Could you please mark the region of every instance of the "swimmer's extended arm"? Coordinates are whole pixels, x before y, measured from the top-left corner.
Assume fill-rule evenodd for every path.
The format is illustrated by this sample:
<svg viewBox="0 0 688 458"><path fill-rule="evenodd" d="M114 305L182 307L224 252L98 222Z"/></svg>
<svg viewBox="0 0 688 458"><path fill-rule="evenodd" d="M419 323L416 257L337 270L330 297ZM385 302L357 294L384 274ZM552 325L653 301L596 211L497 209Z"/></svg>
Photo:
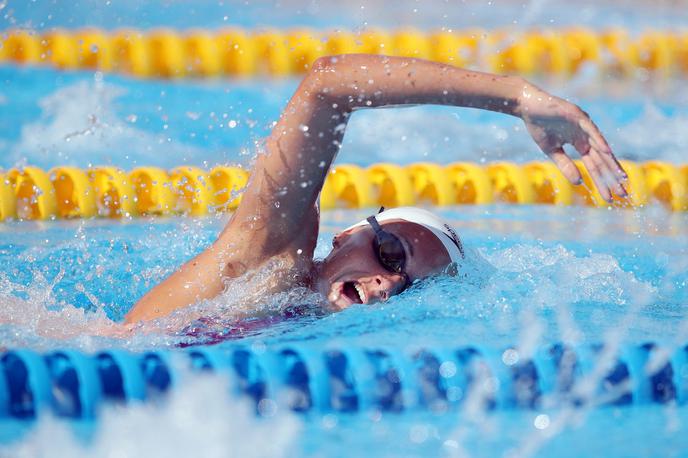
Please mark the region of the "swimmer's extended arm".
<svg viewBox="0 0 688 458"><path fill-rule="evenodd" d="M145 296L127 316L127 321L156 318L189 304L218 295L223 289L222 276L232 276L258 266L274 255L288 253L307 264L312 256L312 248L297 249L295 243L317 220L314 209L328 170L339 149L350 114L356 109L413 104L435 104L477 108L504 113L522 118L535 141L573 183L579 183L581 176L562 148L563 144L572 144L577 149L603 197L610 200L610 189L620 195L626 195L621 183L625 175L600 132L585 113L576 106L541 90L519 77L491 75L418 59L369 55L344 55L318 59L289 102L265 144L265 154L259 155L240 206L219 238L210 248L183 266Z"/></svg>
<svg viewBox="0 0 688 458"><path fill-rule="evenodd" d="M253 181L243 194L243 201L235 216L236 223L265 219L264 236L272 248L281 250L301 228L302 218L312 208L323 185L327 172L339 149L346 125L352 111L358 109L411 104L435 104L477 108L509 114L522 118L535 141L573 183L580 183L581 177L575 165L561 147L570 143L577 149L603 197L609 201L612 190L620 195L626 195L622 185L625 175L604 138L585 112L575 105L547 93L518 77L495 75L465 70L448 65L410 58L355 54L321 58L316 61L283 112L266 143L267 154L259 156L253 174Z"/></svg>

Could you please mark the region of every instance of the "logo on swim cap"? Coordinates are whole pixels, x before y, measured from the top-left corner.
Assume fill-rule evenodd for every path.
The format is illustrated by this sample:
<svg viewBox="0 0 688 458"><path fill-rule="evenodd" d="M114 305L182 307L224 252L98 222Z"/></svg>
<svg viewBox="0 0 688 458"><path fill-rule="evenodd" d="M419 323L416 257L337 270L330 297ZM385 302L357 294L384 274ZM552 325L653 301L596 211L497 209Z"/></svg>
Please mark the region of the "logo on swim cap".
<svg viewBox="0 0 688 458"><path fill-rule="evenodd" d="M462 244L458 236L452 227L445 223L443 223L443 225L447 232L449 236L456 245L463 259L465 256Z"/></svg>

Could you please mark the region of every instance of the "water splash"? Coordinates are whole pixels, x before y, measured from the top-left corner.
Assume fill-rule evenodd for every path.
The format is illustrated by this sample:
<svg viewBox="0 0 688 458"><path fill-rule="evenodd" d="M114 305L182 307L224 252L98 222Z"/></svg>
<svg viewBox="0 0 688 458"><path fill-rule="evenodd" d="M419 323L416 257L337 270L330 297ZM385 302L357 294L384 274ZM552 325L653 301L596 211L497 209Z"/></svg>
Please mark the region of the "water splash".
<svg viewBox="0 0 688 458"><path fill-rule="evenodd" d="M118 406L107 406L102 410L90 438L78 438L68 423L49 416L42 416L25 438L15 445L0 448L0 455L18 458L55 455L75 457L109 457L116 456L145 457L196 456L201 449L204 457L244 456L249 457L290 457L302 427L300 418L285 411L266 411L262 417L257 417L253 406L230 395L227 380L219 376L186 374L188 379L176 389L171 391L163 402L130 405L125 408Z"/></svg>
<svg viewBox="0 0 688 458"><path fill-rule="evenodd" d="M630 123L620 128L619 133L615 136L616 144L615 148L623 153L625 157L635 160L664 160L683 165L686 161L685 149L688 142L688 133L685 128L688 123L688 113L679 112L671 115L667 114L654 104L646 103L642 115Z"/></svg>
<svg viewBox="0 0 688 458"><path fill-rule="evenodd" d="M518 298L528 298L528 302L539 307L553 307L561 303L572 303L586 301L624 305L657 292L651 285L640 281L631 273L623 271L615 258L607 254L596 254L580 257L561 245L550 248L519 244L494 253L487 254L487 258L497 268L501 275L500 281L492 284L509 285L510 293L505 295L500 287L487 293L497 300L501 297Z"/></svg>
<svg viewBox="0 0 688 458"><path fill-rule="evenodd" d="M52 166L57 163L81 166L98 163L130 164L129 154L135 154L134 163L152 165L161 164L160 152L200 160L204 159L199 149L172 139L163 132L152 133L136 127L135 117L120 115L116 110L117 102L127 91L122 87L104 82L101 75L93 80L83 80L60 88L37 101L42 113L38 120L22 125L20 138L12 145L7 162L22 165Z"/></svg>
<svg viewBox="0 0 688 458"><path fill-rule="evenodd" d="M563 340L572 344L595 341L609 328L624 317L636 302L650 303L658 297L656 287L622 268L615 257L601 253L581 255L560 245L545 247L534 244L518 244L511 247L479 250L490 264L482 279L476 274L471 282L462 277L435 277L415 285L408 291L382 304L353 306L339 313L327 316L313 323L300 323L287 332L274 333L267 329L259 338L287 342L315 338L338 342L345 340L359 345L399 347L400 341L409 351L421 345L472 345L479 341L492 348L520 343L525 354L542 340ZM653 327L651 319L635 320L640 329ZM536 316L541 323L528 320L528 316Z"/></svg>
<svg viewBox="0 0 688 458"><path fill-rule="evenodd" d="M69 346L91 351L111 346L128 348L132 350L184 344L197 344L229 339L237 339L282 321L289 316L311 316L321 313L325 305L323 296L305 287L294 287L283 291L276 282L283 275L291 275L283 262L276 260L234 279L226 279L224 292L211 300L204 300L156 320L129 325L123 325L108 318L105 305L80 282L73 288L88 297L94 307L88 310L55 298L55 287L64 279L64 270L49 282L39 270L33 270L33 280L27 285L11 282L5 274L0 274L0 331L3 344L9 347L29 347L41 349Z"/></svg>

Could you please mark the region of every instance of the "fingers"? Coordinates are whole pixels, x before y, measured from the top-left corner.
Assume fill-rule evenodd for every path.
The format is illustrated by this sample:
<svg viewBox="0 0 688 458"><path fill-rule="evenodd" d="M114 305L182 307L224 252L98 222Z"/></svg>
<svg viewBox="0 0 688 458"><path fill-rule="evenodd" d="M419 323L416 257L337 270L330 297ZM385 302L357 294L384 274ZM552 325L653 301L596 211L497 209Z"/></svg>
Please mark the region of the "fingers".
<svg viewBox="0 0 688 458"><path fill-rule="evenodd" d="M547 153L563 174L571 183L576 185L582 183L582 178L580 173L574 162L571 160L561 147L557 147Z"/></svg>
<svg viewBox="0 0 688 458"><path fill-rule="evenodd" d="M611 192L604 179L603 171L600 167L599 163L593 158L591 154L585 154L582 158L584 164L597 189L598 189L600 196L607 202L611 202Z"/></svg>
<svg viewBox="0 0 688 458"><path fill-rule="evenodd" d="M598 152L600 157L604 162L606 166L612 174L619 182L627 179L627 175L623 168L614 155L606 140L592 120L584 114L584 117L579 120L579 126L587 137L587 141L590 147ZM582 155L588 152L578 147L577 148Z"/></svg>
<svg viewBox="0 0 688 458"><path fill-rule="evenodd" d="M600 153L601 158L605 163L615 178L619 181L625 181L628 177L625 171L614 155L611 153L607 154L603 153Z"/></svg>
<svg viewBox="0 0 688 458"><path fill-rule="evenodd" d="M578 123L585 136L587 141L574 145L582 157L586 166L602 197L607 201L611 200L610 190L620 197L626 197L627 193L622 183L628 178L626 173L612 152L610 147L605 139L597 127L585 113Z"/></svg>
<svg viewBox="0 0 688 458"><path fill-rule="evenodd" d="M619 178L612 172L618 167L615 161L612 162L613 166L609 166L605 158L611 156L599 152L594 148L590 148L589 153L583 156L583 161L601 195L607 202L611 201L611 190L619 197L627 197L627 192Z"/></svg>
<svg viewBox="0 0 688 458"><path fill-rule="evenodd" d="M579 120L578 125L589 138L591 146L603 153L612 154L611 148L597 127L588 116L583 113L583 117Z"/></svg>
<svg viewBox="0 0 688 458"><path fill-rule="evenodd" d="M606 183L615 194L620 197L626 197L627 193L622 183L623 181L627 179L627 176L612 154L608 154L602 153L594 149L590 150L594 154L593 159L596 159L600 167L604 174L603 177L606 178Z"/></svg>

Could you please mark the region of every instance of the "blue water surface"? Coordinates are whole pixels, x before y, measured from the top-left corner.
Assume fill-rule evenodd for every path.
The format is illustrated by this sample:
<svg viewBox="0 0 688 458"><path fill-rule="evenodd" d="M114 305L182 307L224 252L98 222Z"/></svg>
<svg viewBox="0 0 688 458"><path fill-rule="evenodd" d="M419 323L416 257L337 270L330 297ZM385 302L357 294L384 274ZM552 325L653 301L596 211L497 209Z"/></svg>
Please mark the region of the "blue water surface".
<svg viewBox="0 0 688 458"><path fill-rule="evenodd" d="M561 342L577 346L599 343L628 346L654 341L674 351L688 342L686 307L688 303L688 215L654 205L635 211L600 208L490 205L440 208L439 213L455 225L464 241L493 267L456 279L438 276L383 304L355 306L336 314L295 318L229 335L221 347L240 344L257 351L299 344L317 349L357 347L388 348L409 352L421 347L452 348L475 344L498 353L511 346L530 349ZM369 456L686 456L685 406L633 406L580 410L471 411L337 414L316 412L298 416L283 412L261 420L228 398L225 380L205 385L183 384L167 403L106 410L99 421L71 422L44 417L32 422L0 421L0 456L109 456L117 450L124 456ZM136 80L125 76L5 66L0 66L0 170L22 165L87 167L106 163L120 167L234 164L249 166L299 80ZM191 336L173 329L119 338L98 334L109 322L117 323L147 290L214 240L228 215L197 218L20 222L0 223L0 348L27 347L41 352L67 347L89 352L111 347L140 351L206 343L206 334ZM687 9L679 2L629 2L623 5L594 2L397 2L393 9L384 1L344 2L112 1L15 1L0 2L0 29L99 26L109 30L121 27L221 28L226 25L360 29L367 26L437 28L586 25L596 29L622 25L635 33L655 27L684 28ZM517 118L444 106L355 112L337 161L365 166L386 160L395 163L511 160L519 163L542 158ZM684 81L659 80L643 73L626 82L586 69L574 80L539 79L536 83L581 105L594 118L620 158L640 160L660 159L679 164L686 163L688 94ZM323 212L317 256L326 256L334 233L368 215L366 211ZM228 296L211 304L221 310L232 302Z"/></svg>

